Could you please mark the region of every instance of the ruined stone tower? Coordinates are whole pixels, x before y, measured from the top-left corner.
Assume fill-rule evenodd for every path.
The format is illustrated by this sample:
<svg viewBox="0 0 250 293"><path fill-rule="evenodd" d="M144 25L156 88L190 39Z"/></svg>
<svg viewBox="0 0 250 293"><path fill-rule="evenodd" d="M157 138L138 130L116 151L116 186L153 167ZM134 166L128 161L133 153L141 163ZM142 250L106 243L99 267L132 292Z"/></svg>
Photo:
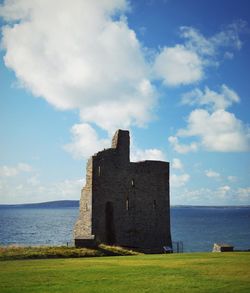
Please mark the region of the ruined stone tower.
<svg viewBox="0 0 250 293"><path fill-rule="evenodd" d="M87 163L86 184L82 191L80 203L80 214L75 226L74 232L75 244L78 247L84 246L89 247L95 246L99 243L104 243L137 249L144 252L157 253L163 252L163 245L171 246L170 221L169 192L169 163L160 161L152 161L130 162L130 143L129 132L124 130L118 130L113 137L111 148L99 152L90 158Z"/></svg>

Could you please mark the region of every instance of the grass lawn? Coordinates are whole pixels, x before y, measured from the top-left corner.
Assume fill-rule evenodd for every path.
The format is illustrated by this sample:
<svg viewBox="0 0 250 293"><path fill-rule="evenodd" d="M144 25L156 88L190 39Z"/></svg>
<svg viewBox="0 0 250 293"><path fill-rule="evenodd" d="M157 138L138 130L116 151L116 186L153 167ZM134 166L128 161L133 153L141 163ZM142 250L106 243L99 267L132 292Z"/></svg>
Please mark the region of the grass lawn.
<svg viewBox="0 0 250 293"><path fill-rule="evenodd" d="M250 253L238 252L231 253L200 253L161 255L114 256L110 257L80 258L17 260L6 260L0 262L0 292L65 292L69 293L74 292L96 292L100 293L105 292L175 292L175 293L182 292L230 292L234 293L241 292L250 292Z"/></svg>

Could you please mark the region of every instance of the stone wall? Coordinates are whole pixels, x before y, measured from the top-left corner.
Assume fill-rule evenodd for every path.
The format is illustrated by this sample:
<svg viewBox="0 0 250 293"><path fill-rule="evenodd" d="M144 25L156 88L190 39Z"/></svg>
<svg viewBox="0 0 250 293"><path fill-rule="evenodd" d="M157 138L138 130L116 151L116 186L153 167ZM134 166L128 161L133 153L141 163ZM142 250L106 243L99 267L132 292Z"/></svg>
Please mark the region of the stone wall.
<svg viewBox="0 0 250 293"><path fill-rule="evenodd" d="M118 245L132 248L147 252L162 252L165 245L171 246L170 221L169 198L169 163L158 161L146 161L133 163L129 161L129 131L118 130L112 139L112 148L96 153L89 161L87 167L87 176L86 185L83 190L80 203L80 214L74 232L76 245L82 246L83 239L93 239L94 244L103 243Z"/></svg>

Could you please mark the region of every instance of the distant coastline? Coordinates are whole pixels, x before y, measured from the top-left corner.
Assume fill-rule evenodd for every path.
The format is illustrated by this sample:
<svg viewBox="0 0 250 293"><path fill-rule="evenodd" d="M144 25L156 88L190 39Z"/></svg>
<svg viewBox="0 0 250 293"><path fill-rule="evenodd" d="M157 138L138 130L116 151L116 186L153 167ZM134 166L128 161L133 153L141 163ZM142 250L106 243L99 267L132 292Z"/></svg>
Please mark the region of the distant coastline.
<svg viewBox="0 0 250 293"><path fill-rule="evenodd" d="M60 200L58 201L54 201L38 203L34 203L18 204L0 204L0 209L3 208L64 208L79 207L79 200Z"/></svg>
<svg viewBox="0 0 250 293"><path fill-rule="evenodd" d="M15 204L0 204L0 209L3 208L72 208L79 207L79 200L60 200L58 201L52 201L39 203L35 203ZM171 205L171 208L250 208L250 205L236 205L228 206L230 205L224 206L216 206L192 205Z"/></svg>

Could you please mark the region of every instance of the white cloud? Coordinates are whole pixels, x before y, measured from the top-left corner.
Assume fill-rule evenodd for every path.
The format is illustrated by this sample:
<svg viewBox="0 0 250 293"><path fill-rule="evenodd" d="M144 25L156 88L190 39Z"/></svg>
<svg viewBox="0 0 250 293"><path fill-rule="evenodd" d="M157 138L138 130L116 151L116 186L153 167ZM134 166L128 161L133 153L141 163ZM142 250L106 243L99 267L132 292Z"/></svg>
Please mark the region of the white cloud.
<svg viewBox="0 0 250 293"><path fill-rule="evenodd" d="M231 190L230 186L226 185L224 186L222 186L217 189L215 193L217 197L222 198L226 197Z"/></svg>
<svg viewBox="0 0 250 293"><path fill-rule="evenodd" d="M180 27L181 32L181 36L187 40L185 44L187 48L200 54L204 56L215 56L220 48L227 47L238 50L242 48L242 43L239 36L242 31L243 31L247 24L244 20L240 20L224 27L221 31L210 37L205 38L198 30L192 27L184 26Z"/></svg>
<svg viewBox="0 0 250 293"><path fill-rule="evenodd" d="M206 176L210 178L219 178L220 177L220 173L214 171L210 169L211 170L206 170L205 173Z"/></svg>
<svg viewBox="0 0 250 293"><path fill-rule="evenodd" d="M99 138L98 134L94 128L90 125L86 123L82 124L76 124L72 127L71 131L72 135L72 142L64 146L64 149L72 154L74 158L79 159L86 159L93 155L97 152L101 151L105 148L111 148L111 136L104 138ZM139 148L134 145L132 139L131 148L131 161L157 160L164 161L165 157L164 153L158 149L146 149L144 150Z"/></svg>
<svg viewBox="0 0 250 293"><path fill-rule="evenodd" d="M206 106L206 105L210 106L213 110L225 109L232 105L234 103L236 103L240 101L240 99L237 93L228 87L224 84L221 87L221 88L219 93L211 90L207 87L206 86L204 92L197 88L190 92L186 93L182 96L182 104L197 105L202 106Z"/></svg>
<svg viewBox="0 0 250 293"><path fill-rule="evenodd" d="M66 200L75 199L79 198L80 192L84 184L84 179L77 179L65 180L57 182L53 182L48 184L41 182L37 176L27 177L27 181L20 177L14 180L6 177L0 180L0 203L3 204L29 203L36 202L42 202L54 200Z"/></svg>
<svg viewBox="0 0 250 293"><path fill-rule="evenodd" d="M183 165L180 159L176 158L175 157L172 161L172 168L175 169L182 170L183 169Z"/></svg>
<svg viewBox="0 0 250 293"><path fill-rule="evenodd" d="M235 176L231 176L231 175L227 177L228 181L232 182L236 182L238 178Z"/></svg>
<svg viewBox="0 0 250 293"><path fill-rule="evenodd" d="M181 36L185 39L184 44L177 44L171 47L164 47L160 53L155 55L155 62L149 62L146 57L145 49L138 40L134 31L130 28L124 15L130 7L127 0L75 0L74 5L68 0L55 1L45 0L6 0L0 7L0 14L6 23L3 27L2 34L2 46L5 51L4 61L6 66L14 71L20 84L36 96L44 98L48 103L61 110L76 109L80 112L80 122L72 127L73 142L64 147L77 157L86 157L107 143L91 132L89 123L97 125L107 131L109 136L116 128L128 128L134 125L142 126L152 119L155 106L157 102L157 92L152 83L153 71L159 79L163 79L167 85L175 85L188 84L201 80L204 75L204 68L210 63L205 59L216 54L218 48L225 47L240 49L241 45L239 34L244 26L244 22L232 24L219 33L209 38L205 38L195 28L187 27L181 27ZM222 141L230 141L236 137L235 144L241 143L239 147L233 146L228 149L246 149L246 142L242 138L243 126L237 126L241 130L240 134L233 131L225 133L231 137ZM171 142L176 150L183 153L197 150L197 143L186 144L180 144L176 137ZM162 158L160 151L147 150L146 157ZM219 149L207 141L207 137L202 137L202 144L209 149ZM223 87L221 95L233 97L233 92L229 88ZM83 144L88 144L82 148Z"/></svg>
<svg viewBox="0 0 250 293"><path fill-rule="evenodd" d="M209 188L205 188L191 189L185 187L180 189L172 189L172 195L171 200L172 204L177 204L204 205L204 203L207 205L212 205L216 206L223 205L236 205L240 204L245 205L250 205L250 187L246 187L244 188L240 187L232 189L229 185L224 185L213 189Z"/></svg>
<svg viewBox="0 0 250 293"><path fill-rule="evenodd" d="M55 195L59 195L62 196L58 198L62 198L67 199L74 198L78 198L81 190L85 183L85 180L83 179L74 179L72 180L66 180L52 184L48 189L49 194L51 194L51 198Z"/></svg>
<svg viewBox="0 0 250 293"><path fill-rule="evenodd" d="M135 162L137 161L152 160L161 161L165 161L165 156L163 152L161 150L157 149L147 149L143 150L138 148L132 147L131 152L131 161Z"/></svg>
<svg viewBox="0 0 250 293"><path fill-rule="evenodd" d="M123 14L127 11L128 5L126 0L106 0L102 1L92 0L75 0L73 5L69 0L56 1L42 0L7 0L1 7L0 15L9 23L3 29L2 45L6 52L4 59L6 65L14 71L21 85L31 91L33 95L42 97L55 107L62 110L73 109L79 109L83 122L92 122L105 129L111 131L118 127L127 127L132 124L141 126L151 118L151 111L155 103L155 91L149 79L150 72L149 67L144 57L143 48L137 39L134 31L130 29Z"/></svg>
<svg viewBox="0 0 250 293"><path fill-rule="evenodd" d="M193 142L189 144L180 144L177 136L170 136L168 139L169 142L173 147L176 152L183 154L190 152L194 152L198 150L198 144L194 142Z"/></svg>
<svg viewBox="0 0 250 293"><path fill-rule="evenodd" d="M205 75L205 69L209 66L218 66L220 54L223 54L223 49L229 49L239 50L243 46L239 36L247 24L243 21L237 21L223 28L224 29L210 37L204 37L196 28L185 26L180 27L180 36L184 39L184 43L169 47L163 47L155 58L154 71L155 76L163 80L165 85L169 86L173 86L191 84L200 81ZM224 59L232 59L234 55L232 52L227 50L224 54Z"/></svg>
<svg viewBox="0 0 250 293"><path fill-rule="evenodd" d="M15 166L9 166L3 165L5 166L0 166L0 176L5 177L13 177L19 174L20 173L26 172L30 172L32 171L32 167L29 165L25 163L19 163Z"/></svg>
<svg viewBox="0 0 250 293"><path fill-rule="evenodd" d="M247 188L238 188L236 192L237 195L241 201L250 200L250 187L245 187Z"/></svg>
<svg viewBox="0 0 250 293"><path fill-rule="evenodd" d="M27 179L27 184L34 186L38 186L40 184L40 180L39 180L37 175L35 175Z"/></svg>
<svg viewBox="0 0 250 293"><path fill-rule="evenodd" d="M220 92L213 91L206 87L204 91L196 88L196 89L183 95L182 100L182 104L196 105L201 106L208 106L208 109L196 109L191 112L187 120L187 127L183 129L179 129L176 135L169 138L170 143L171 143L176 151L182 153L186 153L195 149L202 148L209 151L230 152L241 152L250 150L250 130L249 126L244 124L241 120L237 119L234 114L224 110L234 103L237 103L241 100L237 93L224 84L220 87ZM198 140L187 145L185 145L178 142L181 137L196 137Z"/></svg>
<svg viewBox="0 0 250 293"><path fill-rule="evenodd" d="M79 198L80 191L83 185L84 181L83 179L70 179L57 182L48 183L42 182L37 172L31 165L21 162L23 163L18 163L12 166L6 165L0 166L0 204L8 204L36 202L42 202L46 201L66 199Z"/></svg>
<svg viewBox="0 0 250 293"><path fill-rule="evenodd" d="M32 171L32 167L28 164L24 163L19 163L17 166L18 170L21 172L31 172Z"/></svg>
<svg viewBox="0 0 250 293"><path fill-rule="evenodd" d="M250 151L250 129L234 116L235 115L224 110L218 110L210 114L209 112L203 109L196 109L190 113L188 120L188 124L186 129L180 129L177 133L177 137L188 137L197 136L200 140L200 146L209 151L230 152Z"/></svg>
<svg viewBox="0 0 250 293"><path fill-rule="evenodd" d="M127 129L132 125L143 126L145 122L150 120L153 116L150 111L156 103L156 96L154 101L153 98L154 94L154 89L149 81L143 78L134 89L128 96L122 90L115 96L113 101L108 101L104 100L97 104L81 109L80 112L81 120L95 123L99 126L109 131L109 134L112 134L116 129L120 128ZM124 85L126 85L126 81Z"/></svg>
<svg viewBox="0 0 250 293"><path fill-rule="evenodd" d="M170 177L170 186L174 188L176 188L184 186L190 179L190 175L185 173L185 174L178 175L174 174L173 173Z"/></svg>
<svg viewBox="0 0 250 293"><path fill-rule="evenodd" d="M204 37L198 30L192 27L185 26L181 26L183 27L180 27L180 33L182 37L186 39L186 47L193 51L197 52L200 55L214 55L215 53L215 49L213 44L209 39Z"/></svg>
<svg viewBox="0 0 250 293"><path fill-rule="evenodd" d="M97 152L100 151L105 148L110 147L110 140L108 139L101 139L99 138L97 133L89 124L85 123L81 124L76 124L72 127L71 131L72 135L72 141L71 143L64 146L65 150L66 150L72 154L74 158L88 158L93 155Z"/></svg>
<svg viewBox="0 0 250 293"><path fill-rule="evenodd" d="M12 176L16 176L18 173L18 168L14 167L5 166L1 166L0 169L0 176L10 177Z"/></svg>
<svg viewBox="0 0 250 293"><path fill-rule="evenodd" d="M162 78L166 85L174 86L184 84L189 84L201 80L203 76L202 60L200 58L196 53L188 49L182 45L177 45L174 47L165 47L156 58L155 62L154 69L156 76Z"/></svg>

